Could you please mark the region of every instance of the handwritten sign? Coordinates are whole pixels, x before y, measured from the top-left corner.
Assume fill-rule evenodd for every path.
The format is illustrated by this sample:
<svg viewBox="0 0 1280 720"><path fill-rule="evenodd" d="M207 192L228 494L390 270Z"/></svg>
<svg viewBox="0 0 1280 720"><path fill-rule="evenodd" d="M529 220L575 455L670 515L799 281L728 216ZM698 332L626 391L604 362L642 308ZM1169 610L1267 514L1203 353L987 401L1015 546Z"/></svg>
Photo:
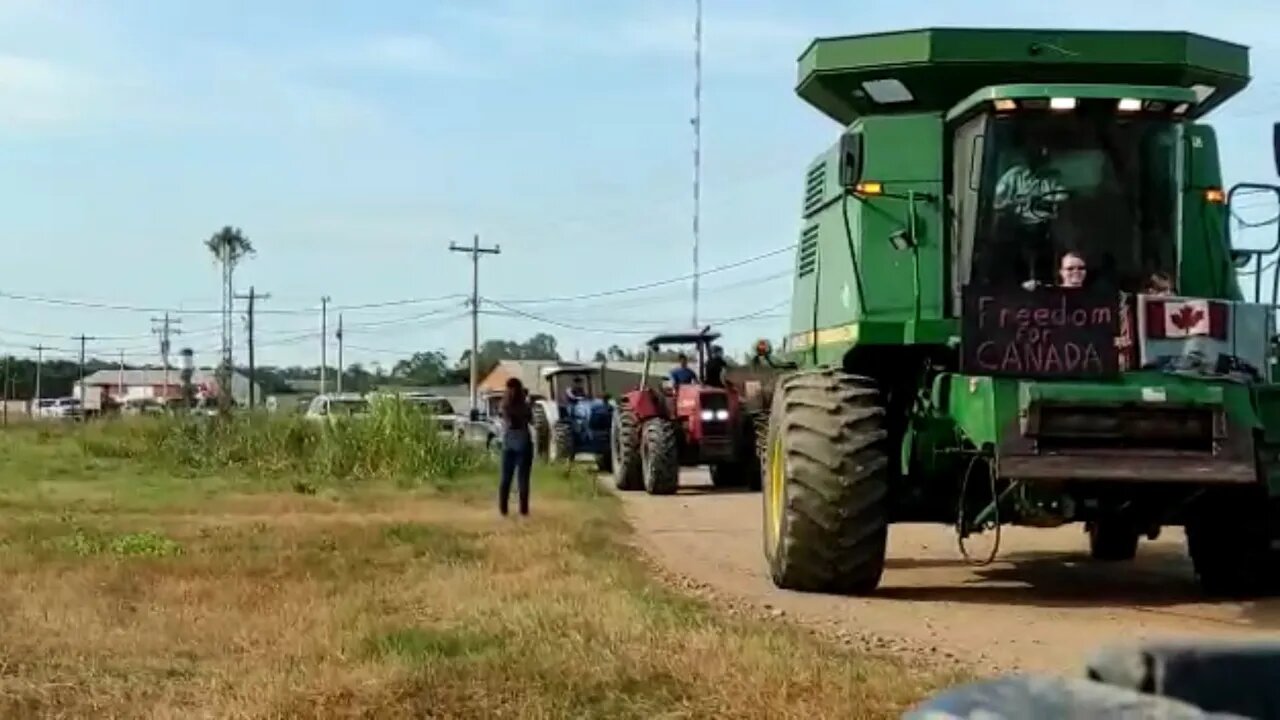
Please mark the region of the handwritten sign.
<svg viewBox="0 0 1280 720"><path fill-rule="evenodd" d="M1082 289L1042 288L1034 290L966 287L964 291L961 336L961 371L970 374L1033 377L1098 377L1119 373L1119 357L1115 340L1119 331L1119 298L1117 294Z"/></svg>

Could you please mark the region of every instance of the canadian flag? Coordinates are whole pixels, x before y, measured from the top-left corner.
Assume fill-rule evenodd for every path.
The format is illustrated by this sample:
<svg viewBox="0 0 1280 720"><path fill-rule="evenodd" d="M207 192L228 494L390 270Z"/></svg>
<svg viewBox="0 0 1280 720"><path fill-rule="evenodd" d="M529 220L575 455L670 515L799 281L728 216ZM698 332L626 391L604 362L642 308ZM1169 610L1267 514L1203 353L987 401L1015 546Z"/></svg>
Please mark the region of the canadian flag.
<svg viewBox="0 0 1280 720"><path fill-rule="evenodd" d="M1228 337L1229 325L1229 303L1199 299L1177 300L1162 300L1146 299L1145 305L1146 321L1146 335L1151 338L1181 338L1195 336L1206 336L1225 341Z"/></svg>

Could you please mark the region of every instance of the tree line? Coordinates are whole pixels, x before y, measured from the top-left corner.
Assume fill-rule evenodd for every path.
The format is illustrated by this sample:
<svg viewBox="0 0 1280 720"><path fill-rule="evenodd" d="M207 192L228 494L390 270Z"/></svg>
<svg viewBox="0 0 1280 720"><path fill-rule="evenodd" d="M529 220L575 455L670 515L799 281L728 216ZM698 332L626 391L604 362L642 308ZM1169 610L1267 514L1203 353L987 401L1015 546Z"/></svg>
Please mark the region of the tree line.
<svg viewBox="0 0 1280 720"><path fill-rule="evenodd" d="M346 391L365 392L383 386L443 386L468 384L470 375L470 349L466 349L453 358L443 349L418 351L389 365L352 363L343 370L343 386ZM525 340L495 339L486 340L479 346L479 371L484 376L501 360L534 360L563 361L556 338L548 333L537 333ZM30 358L10 356L0 358L0 394L7 399L30 400L35 394L37 362ZM40 368L41 396L47 398L71 396L82 371L77 361L46 358ZM265 395L289 392L291 381L319 381L320 366L278 366L266 365L255 368L254 377ZM614 344L593 354L593 361L643 361L644 349L632 350ZM88 358L84 370L85 377L102 370L114 372L120 369L120 362ZM125 363L124 369L161 369L159 363L143 365ZM175 356L171 369L173 382L178 384L180 375ZM662 352L658 358L665 361L675 361L675 352ZM246 365L238 364L237 370L246 377L250 374ZM337 369L328 368L329 382L334 383Z"/></svg>

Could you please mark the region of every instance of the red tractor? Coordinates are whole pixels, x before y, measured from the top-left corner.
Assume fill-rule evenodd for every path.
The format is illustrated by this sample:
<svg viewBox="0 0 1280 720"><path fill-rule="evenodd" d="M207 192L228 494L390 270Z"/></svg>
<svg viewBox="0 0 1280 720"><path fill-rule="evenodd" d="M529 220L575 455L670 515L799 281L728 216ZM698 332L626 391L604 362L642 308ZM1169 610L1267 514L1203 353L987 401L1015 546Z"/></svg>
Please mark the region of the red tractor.
<svg viewBox="0 0 1280 720"><path fill-rule="evenodd" d="M713 343L720 335L705 329L689 333L661 334L648 341L644 369L639 387L626 393L618 402L611 429L614 482L619 490L644 490L651 494L672 494L678 489L679 467L709 465L713 484L718 487L747 487L753 490L760 490L761 476L756 444L756 425L751 411L745 410L739 389L727 380L721 388L704 383L706 363ZM664 380L661 391L650 387L655 354L663 347L695 345L697 358L694 381L673 386Z"/></svg>

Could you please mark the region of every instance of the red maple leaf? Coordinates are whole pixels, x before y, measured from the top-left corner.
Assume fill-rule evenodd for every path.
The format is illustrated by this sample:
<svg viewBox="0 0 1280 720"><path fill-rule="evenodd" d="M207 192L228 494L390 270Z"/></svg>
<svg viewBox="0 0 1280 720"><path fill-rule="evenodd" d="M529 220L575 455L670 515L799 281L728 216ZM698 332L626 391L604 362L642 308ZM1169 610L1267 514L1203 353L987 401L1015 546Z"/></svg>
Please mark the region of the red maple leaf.
<svg viewBox="0 0 1280 720"><path fill-rule="evenodd" d="M1205 312L1198 308L1194 308L1190 305L1182 305L1176 312L1171 315L1170 319L1173 325L1182 331L1186 331L1198 325L1204 318Z"/></svg>

